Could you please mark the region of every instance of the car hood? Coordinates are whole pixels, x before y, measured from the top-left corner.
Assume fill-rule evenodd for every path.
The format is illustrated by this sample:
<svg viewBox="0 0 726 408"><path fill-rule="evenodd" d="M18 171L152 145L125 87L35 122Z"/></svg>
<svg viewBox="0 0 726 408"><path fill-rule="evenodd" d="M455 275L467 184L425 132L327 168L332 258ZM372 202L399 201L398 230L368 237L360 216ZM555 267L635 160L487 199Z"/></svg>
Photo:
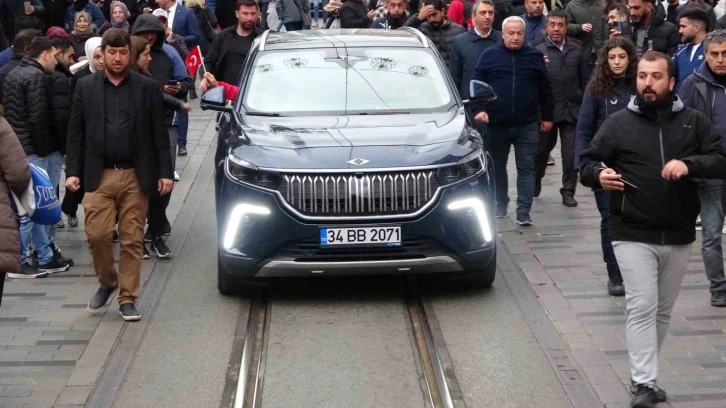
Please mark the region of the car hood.
<svg viewBox="0 0 726 408"><path fill-rule="evenodd" d="M442 164L455 162L482 146L479 138L472 138L465 132L466 120L462 109L456 111L423 115L340 116L316 117L262 117L246 116L244 132L250 141L233 149L232 154L237 157L263 168L311 170L309 169L358 169L362 171L375 168L412 167Z"/></svg>

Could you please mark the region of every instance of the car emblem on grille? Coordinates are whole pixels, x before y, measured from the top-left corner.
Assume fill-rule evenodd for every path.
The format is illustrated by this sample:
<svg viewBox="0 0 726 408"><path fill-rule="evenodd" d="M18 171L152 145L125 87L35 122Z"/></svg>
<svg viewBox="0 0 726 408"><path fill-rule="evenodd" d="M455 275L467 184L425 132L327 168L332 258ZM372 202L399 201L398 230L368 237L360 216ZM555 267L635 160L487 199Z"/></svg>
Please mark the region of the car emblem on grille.
<svg viewBox="0 0 726 408"><path fill-rule="evenodd" d="M368 163L370 163L370 161L362 158L357 158L347 161L347 163L348 163L359 166L364 165Z"/></svg>

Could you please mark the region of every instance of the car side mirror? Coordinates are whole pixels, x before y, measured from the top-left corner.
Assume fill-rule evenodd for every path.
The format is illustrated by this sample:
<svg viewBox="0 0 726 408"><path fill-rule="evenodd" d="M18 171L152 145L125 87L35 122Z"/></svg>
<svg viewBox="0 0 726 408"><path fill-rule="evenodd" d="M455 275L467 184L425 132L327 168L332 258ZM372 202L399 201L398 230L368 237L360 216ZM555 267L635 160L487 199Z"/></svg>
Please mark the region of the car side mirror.
<svg viewBox="0 0 726 408"><path fill-rule="evenodd" d="M210 89L201 96L200 107L203 110L212 110L222 112L233 112L233 107L228 105L224 93L224 88L220 86Z"/></svg>
<svg viewBox="0 0 726 408"><path fill-rule="evenodd" d="M464 105L468 107L477 107L482 108L498 97L491 86L485 82L474 80L470 80L470 98L464 101Z"/></svg>

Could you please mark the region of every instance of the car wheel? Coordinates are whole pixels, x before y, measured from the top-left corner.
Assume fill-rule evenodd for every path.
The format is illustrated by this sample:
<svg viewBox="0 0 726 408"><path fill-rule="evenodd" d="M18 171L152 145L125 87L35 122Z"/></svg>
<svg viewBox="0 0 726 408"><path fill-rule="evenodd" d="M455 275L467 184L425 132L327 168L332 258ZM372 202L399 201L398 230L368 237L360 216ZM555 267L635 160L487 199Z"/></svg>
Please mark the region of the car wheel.
<svg viewBox="0 0 726 408"><path fill-rule="evenodd" d="M228 296L237 295L249 295L254 293L260 286L251 282L251 279L240 278L232 276L227 269L222 263L220 259L218 259L218 290L220 294Z"/></svg>

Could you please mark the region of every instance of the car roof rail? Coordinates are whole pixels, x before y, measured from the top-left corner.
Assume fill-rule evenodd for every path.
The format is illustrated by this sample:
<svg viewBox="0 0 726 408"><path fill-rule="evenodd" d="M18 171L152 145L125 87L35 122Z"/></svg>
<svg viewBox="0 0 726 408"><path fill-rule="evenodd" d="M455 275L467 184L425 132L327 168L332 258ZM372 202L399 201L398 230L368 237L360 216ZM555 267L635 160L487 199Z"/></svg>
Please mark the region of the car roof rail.
<svg viewBox="0 0 726 408"><path fill-rule="evenodd" d="M265 31L260 38L259 52L260 51L264 51L267 40L269 36L272 31L273 30L269 29Z"/></svg>
<svg viewBox="0 0 726 408"><path fill-rule="evenodd" d="M417 29L410 27L400 27L398 30L403 29L412 33L416 35L420 40L423 46L427 48L430 48L430 44L427 37L420 31Z"/></svg>

